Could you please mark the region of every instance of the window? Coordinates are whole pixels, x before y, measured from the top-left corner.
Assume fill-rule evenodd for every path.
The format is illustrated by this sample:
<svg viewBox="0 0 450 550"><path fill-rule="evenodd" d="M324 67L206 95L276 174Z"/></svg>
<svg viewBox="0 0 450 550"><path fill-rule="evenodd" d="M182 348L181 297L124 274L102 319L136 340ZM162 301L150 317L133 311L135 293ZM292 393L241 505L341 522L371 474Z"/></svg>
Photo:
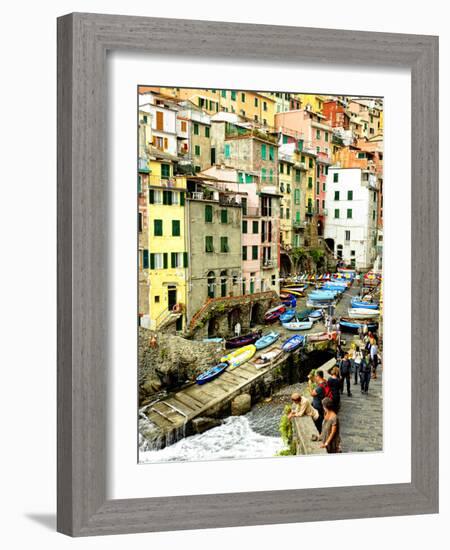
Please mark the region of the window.
<svg viewBox="0 0 450 550"><path fill-rule="evenodd" d="M180 236L180 221L178 220L172 220L172 236Z"/></svg>
<svg viewBox="0 0 450 550"><path fill-rule="evenodd" d="M168 265L168 257L167 253L151 253L150 256L150 269L167 269Z"/></svg>
<svg viewBox="0 0 450 550"><path fill-rule="evenodd" d="M350 189L347 193L347 200L353 200L353 191L351 190Z"/></svg>
<svg viewBox="0 0 450 550"><path fill-rule="evenodd" d="M257 221L253 221L252 224L252 232L253 234L257 234L259 230L259 222Z"/></svg>
<svg viewBox="0 0 450 550"><path fill-rule="evenodd" d="M322 191L325 192L326 192L326 184L327 183L323 182L322 187Z"/></svg>
<svg viewBox="0 0 450 550"><path fill-rule="evenodd" d="M269 160L273 161L274 159L274 148L275 147L271 146L269 148ZM288 173L287 171L288 175L290 172L290 168L288 165Z"/></svg>
<svg viewBox="0 0 450 550"><path fill-rule="evenodd" d="M320 200L318 199L316 199L316 209L317 213L319 213L320 207Z"/></svg>
<svg viewBox="0 0 450 550"><path fill-rule="evenodd" d="M148 249L144 249L142 252L142 265L143 269L148 269L149 267L149 253Z"/></svg>
<svg viewBox="0 0 450 550"><path fill-rule="evenodd" d="M308 177L308 188L310 188L310 190L313 186L313 184L312 177Z"/></svg>
<svg viewBox="0 0 450 550"><path fill-rule="evenodd" d="M242 232L243 234L247 234L248 230L248 224L247 220L243 220L242 223Z"/></svg>
<svg viewBox="0 0 450 550"><path fill-rule="evenodd" d="M160 296L155 296L154 298L154 302L156 303L160 303Z"/></svg>
<svg viewBox="0 0 450 550"><path fill-rule="evenodd" d="M205 236L205 252L210 253L214 252L213 241L213 237L211 236Z"/></svg>
<svg viewBox="0 0 450 550"><path fill-rule="evenodd" d="M311 158L309 158L309 168L313 168L313 159Z"/></svg>
<svg viewBox="0 0 450 550"><path fill-rule="evenodd" d="M243 215L247 215L247 199L243 197L241 200L242 212Z"/></svg>
<svg viewBox="0 0 450 550"><path fill-rule="evenodd" d="M230 157L230 146L229 144L225 144L224 151L224 155L226 159L229 159Z"/></svg>
<svg viewBox="0 0 450 550"><path fill-rule="evenodd" d="M222 253L226 253L229 252L228 237L224 236L220 237L220 250Z"/></svg>
<svg viewBox="0 0 450 550"><path fill-rule="evenodd" d="M271 282L272 286L276 284L276 275L272 275L271 278Z"/></svg>
<svg viewBox="0 0 450 550"><path fill-rule="evenodd" d="M303 151L303 140L298 140L297 145L298 149L300 152ZM305 162L305 159L303 155L302 158L302 162Z"/></svg>
<svg viewBox="0 0 450 550"><path fill-rule="evenodd" d="M286 208L286 219L290 219L290 208Z"/></svg>
<svg viewBox="0 0 450 550"><path fill-rule="evenodd" d="M325 209L325 200L322 200L322 209Z"/></svg>
<svg viewBox="0 0 450 550"><path fill-rule="evenodd" d="M282 219L284 215L284 209L281 205L280 210L280 218Z"/></svg>
<svg viewBox="0 0 450 550"><path fill-rule="evenodd" d="M340 199L340 193L339 191L335 191L334 194L334 199L335 201L339 201Z"/></svg>
<svg viewBox="0 0 450 550"><path fill-rule="evenodd" d="M266 144L262 144L261 147L261 156L262 160L266 160L267 155L266 151L267 147Z"/></svg>
<svg viewBox="0 0 450 550"><path fill-rule="evenodd" d="M321 134L319 129L317 129L316 132L316 139L320 140L321 136Z"/></svg>
<svg viewBox="0 0 450 550"><path fill-rule="evenodd" d="M316 152L317 154L320 153L320 148L318 145L316 148Z"/></svg>
<svg viewBox="0 0 450 550"><path fill-rule="evenodd" d="M231 100L234 101L236 100L236 91L231 91Z"/></svg>
<svg viewBox="0 0 450 550"><path fill-rule="evenodd" d="M359 159L363 159L367 157L366 156L364 152L360 152L357 154L357 158Z"/></svg>
<svg viewBox="0 0 450 550"><path fill-rule="evenodd" d="M339 209L335 209L334 212L334 217L335 219L339 219L340 215L339 217Z"/></svg>
<svg viewBox="0 0 450 550"><path fill-rule="evenodd" d="M267 102L265 101L263 101L263 111L267 111L268 110L267 106Z"/></svg>
<svg viewBox="0 0 450 550"><path fill-rule="evenodd" d="M194 168L195 173L199 173L201 171L201 167L199 165L195 165Z"/></svg>
<svg viewBox="0 0 450 550"><path fill-rule="evenodd" d="M171 268L175 268L182 267L183 265L183 253L172 252L171 255Z"/></svg>
<svg viewBox="0 0 450 550"><path fill-rule="evenodd" d="M355 250L351 250L350 252L351 256L355 256Z"/></svg>
<svg viewBox="0 0 450 550"><path fill-rule="evenodd" d="M178 205L180 201L180 197L181 193L174 191L172 193L172 204L174 205Z"/></svg>
<svg viewBox="0 0 450 550"><path fill-rule="evenodd" d="M294 192L294 203L298 205L299 203L300 205L300 191L299 189L295 189Z"/></svg>
<svg viewBox="0 0 450 550"><path fill-rule="evenodd" d="M243 246L242 249L242 258L245 262L247 259L247 246Z"/></svg>
<svg viewBox="0 0 450 550"><path fill-rule="evenodd" d="M373 216L372 217L374 221L376 218L376 212L377 211L373 210Z"/></svg>
<svg viewBox="0 0 450 550"><path fill-rule="evenodd" d="M245 93L241 93L241 101L244 102L245 102L246 98Z"/></svg>
<svg viewBox="0 0 450 550"><path fill-rule="evenodd" d="M163 202L162 200L163 205L172 205L172 191L164 190L163 191Z"/></svg>
<svg viewBox="0 0 450 550"><path fill-rule="evenodd" d="M295 169L295 179L296 183L300 183L301 181L301 171L297 169Z"/></svg>
<svg viewBox="0 0 450 550"><path fill-rule="evenodd" d="M254 99L254 106L257 107L258 107L258 99L256 96Z"/></svg>
<svg viewBox="0 0 450 550"><path fill-rule="evenodd" d="M138 215L138 228L139 232L142 232L143 230L143 216L142 212L139 212Z"/></svg>
<svg viewBox="0 0 450 550"><path fill-rule="evenodd" d="M345 232L345 241L350 241L350 232L351 231L347 230Z"/></svg>
<svg viewBox="0 0 450 550"><path fill-rule="evenodd" d="M266 168L262 168L261 171L261 178L263 182L266 182L267 176L267 172Z"/></svg>
<svg viewBox="0 0 450 550"><path fill-rule="evenodd" d="M200 156L201 152L200 146L199 145L195 145L194 151L196 156Z"/></svg>
<svg viewBox="0 0 450 550"><path fill-rule="evenodd" d="M226 98L226 90L221 90L221 97Z"/></svg>
<svg viewBox="0 0 450 550"><path fill-rule="evenodd" d="M227 224L228 222L228 213L227 209L222 209L221 212L221 223L223 224Z"/></svg>
<svg viewBox="0 0 450 550"><path fill-rule="evenodd" d="M193 126L194 135L199 135L199 127L198 123L194 123Z"/></svg>
<svg viewBox="0 0 450 550"><path fill-rule="evenodd" d="M336 183L337 183L339 179L339 175L336 171L333 175L333 182Z"/></svg>
<svg viewBox="0 0 450 550"><path fill-rule="evenodd" d="M215 296L215 275L213 271L209 271L207 275L207 294L209 298L214 298Z"/></svg>
<svg viewBox="0 0 450 550"><path fill-rule="evenodd" d="M317 181L316 184L316 195L319 195L320 193L320 181Z"/></svg>
<svg viewBox="0 0 450 550"><path fill-rule="evenodd" d="M287 144L288 142L288 137L287 135L283 135L282 140L283 144Z"/></svg>
<svg viewBox="0 0 450 550"><path fill-rule="evenodd" d="M325 132L325 141L328 142L329 140L329 133L327 132Z"/></svg>
<svg viewBox="0 0 450 550"><path fill-rule="evenodd" d="M350 219L352 218L352 209L347 209L347 218Z"/></svg>
<svg viewBox="0 0 450 550"><path fill-rule="evenodd" d="M253 245L252 248L252 260L257 260L258 258L258 247L257 245Z"/></svg>
<svg viewBox="0 0 450 550"><path fill-rule="evenodd" d="M160 219L155 219L154 222L154 236L162 236L163 234L163 221Z"/></svg>
<svg viewBox="0 0 450 550"><path fill-rule="evenodd" d="M287 175L290 175L291 173L291 166L289 165L287 165Z"/></svg>
<svg viewBox="0 0 450 550"><path fill-rule="evenodd" d="M163 164L165 163L161 164L161 177L162 179L166 179L170 178L170 165L168 164Z"/></svg>
<svg viewBox="0 0 450 550"><path fill-rule="evenodd" d="M282 174L284 173L284 167L283 163L280 163L279 166L279 173Z"/></svg>
<svg viewBox="0 0 450 550"><path fill-rule="evenodd" d="M142 191L142 179L140 175L138 177L138 193L141 193Z"/></svg>
<svg viewBox="0 0 450 550"><path fill-rule="evenodd" d="M245 177L245 183L252 183L253 181L253 176L251 174L247 174L246 172Z"/></svg>
<svg viewBox="0 0 450 550"><path fill-rule="evenodd" d="M211 205L205 205L205 222L210 223L213 221L213 209Z"/></svg>
<svg viewBox="0 0 450 550"><path fill-rule="evenodd" d="M210 127L206 126L205 127L205 137L208 138L210 137Z"/></svg>
<svg viewBox="0 0 450 550"><path fill-rule="evenodd" d="M288 183L287 182L286 191L288 193L292 192L291 191L291 185Z"/></svg>
<svg viewBox="0 0 450 550"><path fill-rule="evenodd" d="M300 223L301 219L300 221L300 211L296 211L295 220L298 223Z"/></svg>
<svg viewBox="0 0 450 550"><path fill-rule="evenodd" d="M156 116L156 129L160 131L162 131L164 127L164 113L159 111L157 111Z"/></svg>

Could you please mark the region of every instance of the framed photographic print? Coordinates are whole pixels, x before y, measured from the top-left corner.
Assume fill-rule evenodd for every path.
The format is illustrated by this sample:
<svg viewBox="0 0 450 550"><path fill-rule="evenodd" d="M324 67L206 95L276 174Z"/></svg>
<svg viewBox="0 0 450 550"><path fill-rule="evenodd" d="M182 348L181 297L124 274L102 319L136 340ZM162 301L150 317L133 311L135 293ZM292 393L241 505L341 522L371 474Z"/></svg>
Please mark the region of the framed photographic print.
<svg viewBox="0 0 450 550"><path fill-rule="evenodd" d="M58 20L58 307L58 530L74 536L262 524L438 512L437 400L427 399L437 372L437 37L71 13Z"/></svg>

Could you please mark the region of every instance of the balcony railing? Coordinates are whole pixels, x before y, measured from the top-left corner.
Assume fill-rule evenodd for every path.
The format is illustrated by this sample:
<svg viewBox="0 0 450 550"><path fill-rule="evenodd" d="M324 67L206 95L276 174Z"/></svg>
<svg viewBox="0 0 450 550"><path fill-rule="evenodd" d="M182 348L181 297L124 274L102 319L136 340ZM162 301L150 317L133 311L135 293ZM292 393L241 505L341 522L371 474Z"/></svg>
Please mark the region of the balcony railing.
<svg viewBox="0 0 450 550"><path fill-rule="evenodd" d="M263 269L269 269L275 267L276 267L276 261L272 259L266 259L268 260L263 260L262 265Z"/></svg>
<svg viewBox="0 0 450 550"><path fill-rule="evenodd" d="M242 213L243 217L259 217L260 215L260 209L257 207L248 207L242 209Z"/></svg>
<svg viewBox="0 0 450 550"><path fill-rule="evenodd" d="M148 183L150 187L157 187L172 188L185 189L186 187L185 183L185 179L181 177L171 177L165 178L157 175L151 174L148 179Z"/></svg>

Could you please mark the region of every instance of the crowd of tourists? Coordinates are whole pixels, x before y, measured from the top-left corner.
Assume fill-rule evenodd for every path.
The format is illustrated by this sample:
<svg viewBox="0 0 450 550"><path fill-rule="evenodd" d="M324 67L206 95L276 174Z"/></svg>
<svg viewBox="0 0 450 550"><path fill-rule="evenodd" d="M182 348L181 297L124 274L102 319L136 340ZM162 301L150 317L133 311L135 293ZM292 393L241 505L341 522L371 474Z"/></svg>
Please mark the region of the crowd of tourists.
<svg viewBox="0 0 450 550"><path fill-rule="evenodd" d="M377 369L380 363L378 337L369 331L361 335L359 343L354 342L346 352L338 342L336 354L336 363L329 372L329 378L325 379L323 370L317 370L314 379L308 379L308 388L313 402L295 392L291 397L293 406L288 419L301 416L311 416L317 429L318 435L313 435L314 440L320 441L320 446L330 453L341 453L340 423L338 414L341 406L341 395L346 391L348 397L353 397L352 386L360 385L361 395L368 395L369 391L370 381L377 378Z"/></svg>

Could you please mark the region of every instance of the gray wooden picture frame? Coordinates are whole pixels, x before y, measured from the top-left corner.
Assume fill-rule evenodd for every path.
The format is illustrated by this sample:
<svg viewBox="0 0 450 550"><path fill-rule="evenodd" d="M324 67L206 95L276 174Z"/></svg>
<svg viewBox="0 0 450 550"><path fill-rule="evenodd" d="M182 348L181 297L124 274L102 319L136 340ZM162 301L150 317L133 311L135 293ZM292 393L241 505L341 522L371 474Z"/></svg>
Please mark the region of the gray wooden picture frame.
<svg viewBox="0 0 450 550"><path fill-rule="evenodd" d="M58 431L57 530L73 536L222 527L430 513L438 512L438 405L435 381L438 375L438 37L396 34L91 14L75 13L58 18ZM146 53L234 58L263 59L281 63L307 62L402 67L412 70L412 386L412 478L410 483L298 490L288 490L121 500L108 500L106 462L107 404L104 390L108 371L108 283L108 191L106 143L106 108L107 102L106 53L112 50L133 50Z"/></svg>

